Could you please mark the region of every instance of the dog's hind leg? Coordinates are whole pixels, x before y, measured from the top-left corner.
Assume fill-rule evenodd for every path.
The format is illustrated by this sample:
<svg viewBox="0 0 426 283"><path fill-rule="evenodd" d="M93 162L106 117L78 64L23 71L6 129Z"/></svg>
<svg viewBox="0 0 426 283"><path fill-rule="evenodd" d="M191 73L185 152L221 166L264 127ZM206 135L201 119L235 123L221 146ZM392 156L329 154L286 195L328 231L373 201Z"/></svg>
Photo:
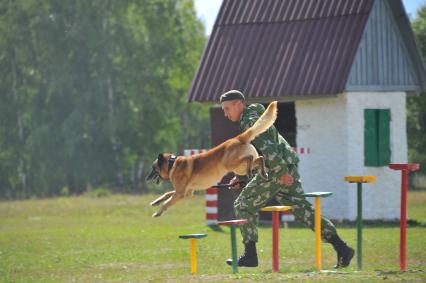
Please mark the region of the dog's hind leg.
<svg viewBox="0 0 426 283"><path fill-rule="evenodd" d="M253 157L254 156L250 155L237 159L239 160L234 161L228 166L229 170L233 172L237 175L245 175L249 177L251 180L252 176L253 162Z"/></svg>
<svg viewBox="0 0 426 283"><path fill-rule="evenodd" d="M172 196L164 202L161 206L159 210L152 215L154 217L158 217L172 205L183 198L183 195L173 192Z"/></svg>
<svg viewBox="0 0 426 283"><path fill-rule="evenodd" d="M251 155L247 157L246 156L247 168L247 175L250 180L252 177L253 161L253 156Z"/></svg>
<svg viewBox="0 0 426 283"><path fill-rule="evenodd" d="M261 156L259 156L256 160L255 159L253 163L255 168L256 166L258 170L258 172L262 178L266 180L268 177L268 175L265 170L265 165L264 158Z"/></svg>
<svg viewBox="0 0 426 283"><path fill-rule="evenodd" d="M170 198L174 193L174 191L170 191L168 192L167 192L155 200L150 203L151 206L155 206L159 205L163 202Z"/></svg>

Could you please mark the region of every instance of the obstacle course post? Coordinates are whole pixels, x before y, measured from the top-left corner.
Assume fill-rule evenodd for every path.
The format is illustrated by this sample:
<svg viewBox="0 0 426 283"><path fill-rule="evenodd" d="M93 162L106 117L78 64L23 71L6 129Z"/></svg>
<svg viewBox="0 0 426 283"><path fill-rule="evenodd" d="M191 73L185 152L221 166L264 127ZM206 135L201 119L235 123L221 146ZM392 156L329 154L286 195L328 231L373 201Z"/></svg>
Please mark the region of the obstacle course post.
<svg viewBox="0 0 426 283"><path fill-rule="evenodd" d="M332 195L332 192L312 192L303 194L306 197L315 197L315 228L316 242L315 246L316 262L316 267L317 271L321 271L321 215L320 198L324 197L324 198L329 196Z"/></svg>
<svg viewBox="0 0 426 283"><path fill-rule="evenodd" d="M191 253L191 274L196 274L197 269L196 250L196 239L198 239L203 238L207 236L206 234L186 234L184 235L180 235L179 238L184 239L190 239Z"/></svg>
<svg viewBox="0 0 426 283"><path fill-rule="evenodd" d="M229 225L231 230L231 239L232 259L232 267L233 273L237 273L238 271L238 264L237 253L236 234L236 226L238 225L242 225L247 223L247 219L237 219L239 220L221 221L217 223L220 225Z"/></svg>
<svg viewBox="0 0 426 283"><path fill-rule="evenodd" d="M271 211L272 213L272 218L273 226L272 231L273 237L272 242L273 240L273 257L272 268L273 272L278 272L279 268L279 216L281 211L287 211L291 209L291 206L268 206L261 209L263 211Z"/></svg>
<svg viewBox="0 0 426 283"><path fill-rule="evenodd" d="M365 183L375 182L377 177L373 176L347 176L343 179L350 183L357 183L357 264L358 270L362 270L362 217L362 184Z"/></svg>
<svg viewBox="0 0 426 283"><path fill-rule="evenodd" d="M401 170L401 176L402 174L401 183L401 201L400 224L400 269L404 272L406 269L406 237L407 215L407 202L408 180L408 171L418 171L420 168L419 164L413 163L403 164L405 163L391 163L388 168L395 170Z"/></svg>

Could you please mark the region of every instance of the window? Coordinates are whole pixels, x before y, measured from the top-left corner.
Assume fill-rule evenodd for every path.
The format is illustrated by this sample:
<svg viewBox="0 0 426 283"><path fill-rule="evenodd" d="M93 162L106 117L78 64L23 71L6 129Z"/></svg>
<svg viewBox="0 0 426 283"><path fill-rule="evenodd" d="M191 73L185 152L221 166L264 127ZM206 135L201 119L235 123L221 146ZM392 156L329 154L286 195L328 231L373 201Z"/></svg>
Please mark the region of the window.
<svg viewBox="0 0 426 283"><path fill-rule="evenodd" d="M390 109L365 109L364 112L364 164L366 166L387 166L390 162L391 153L390 146Z"/></svg>

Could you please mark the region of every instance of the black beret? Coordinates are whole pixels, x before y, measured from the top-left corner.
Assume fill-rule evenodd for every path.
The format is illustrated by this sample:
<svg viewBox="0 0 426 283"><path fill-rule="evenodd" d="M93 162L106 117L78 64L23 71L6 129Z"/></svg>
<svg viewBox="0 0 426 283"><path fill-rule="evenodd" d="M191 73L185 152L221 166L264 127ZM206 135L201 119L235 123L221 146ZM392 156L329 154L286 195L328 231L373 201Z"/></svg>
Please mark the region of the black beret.
<svg viewBox="0 0 426 283"><path fill-rule="evenodd" d="M245 98L244 96L240 91L236 90L231 90L225 93L220 96L220 103L225 102L223 101L238 100L243 100L244 102Z"/></svg>

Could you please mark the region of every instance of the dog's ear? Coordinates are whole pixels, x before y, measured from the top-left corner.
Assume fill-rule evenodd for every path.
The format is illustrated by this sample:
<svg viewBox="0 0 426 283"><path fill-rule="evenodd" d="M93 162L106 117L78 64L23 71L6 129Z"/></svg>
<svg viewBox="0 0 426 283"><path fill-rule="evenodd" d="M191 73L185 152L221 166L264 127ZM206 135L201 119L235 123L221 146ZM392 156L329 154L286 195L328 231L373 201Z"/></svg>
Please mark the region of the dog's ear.
<svg viewBox="0 0 426 283"><path fill-rule="evenodd" d="M163 163L167 160L165 158L163 154L164 153L160 153L158 156L157 161L158 159L158 167L159 167L161 168Z"/></svg>

